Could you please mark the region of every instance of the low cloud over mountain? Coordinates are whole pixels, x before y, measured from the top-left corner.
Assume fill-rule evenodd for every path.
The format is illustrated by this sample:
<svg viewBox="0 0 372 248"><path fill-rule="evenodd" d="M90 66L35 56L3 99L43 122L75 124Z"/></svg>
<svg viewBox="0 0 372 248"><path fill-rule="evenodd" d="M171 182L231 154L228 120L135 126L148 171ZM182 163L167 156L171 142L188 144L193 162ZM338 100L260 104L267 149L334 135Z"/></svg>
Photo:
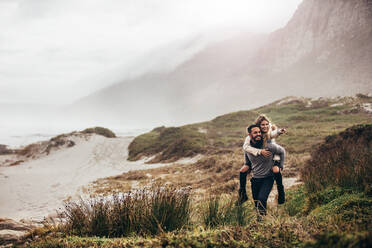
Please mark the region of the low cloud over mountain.
<svg viewBox="0 0 372 248"><path fill-rule="evenodd" d="M304 0L286 26L268 35L245 33L210 45L170 72L152 73L121 82L101 90L78 101L69 107L69 111L86 114L87 118L106 118L120 121L125 120L129 123L164 123L173 124L190 122L208 119L216 115L236 110L246 109L263 104L288 95L315 96L325 96L348 95L360 92L364 93L372 91L372 23L372 1L368 0L345 1L341 0L324 1L318 0Z"/></svg>

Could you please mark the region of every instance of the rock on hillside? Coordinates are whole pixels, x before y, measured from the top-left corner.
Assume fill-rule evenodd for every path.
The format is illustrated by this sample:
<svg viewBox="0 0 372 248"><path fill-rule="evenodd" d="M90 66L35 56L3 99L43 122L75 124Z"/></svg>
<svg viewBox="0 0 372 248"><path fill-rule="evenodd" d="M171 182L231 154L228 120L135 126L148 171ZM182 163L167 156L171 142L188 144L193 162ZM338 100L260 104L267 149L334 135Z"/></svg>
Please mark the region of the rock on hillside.
<svg viewBox="0 0 372 248"><path fill-rule="evenodd" d="M24 239L28 237L31 230L35 228L40 226L41 225L18 222L17 222L13 220L0 218L0 245L1 247L7 245L13 244L14 245L16 244L24 241Z"/></svg>

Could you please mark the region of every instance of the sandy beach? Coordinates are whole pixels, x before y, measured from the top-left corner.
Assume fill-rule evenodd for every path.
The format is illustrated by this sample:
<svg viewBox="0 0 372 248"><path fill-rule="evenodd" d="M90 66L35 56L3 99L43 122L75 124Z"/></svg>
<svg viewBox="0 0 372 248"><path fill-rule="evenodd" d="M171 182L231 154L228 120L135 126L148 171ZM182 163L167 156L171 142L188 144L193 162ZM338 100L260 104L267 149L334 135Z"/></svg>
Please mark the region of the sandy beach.
<svg viewBox="0 0 372 248"><path fill-rule="evenodd" d="M15 166L4 166L0 167L0 217L9 218L16 220L25 219L35 221L40 221L50 214L55 214L57 210L63 206L63 201L69 197L77 197L83 194L82 187L99 178L117 175L131 170L153 168L165 164L146 165L143 161L131 162L127 161L128 152L127 148L133 137L108 138L97 135L92 135L83 138L75 137L75 146L54 151L48 155L35 159L30 160Z"/></svg>

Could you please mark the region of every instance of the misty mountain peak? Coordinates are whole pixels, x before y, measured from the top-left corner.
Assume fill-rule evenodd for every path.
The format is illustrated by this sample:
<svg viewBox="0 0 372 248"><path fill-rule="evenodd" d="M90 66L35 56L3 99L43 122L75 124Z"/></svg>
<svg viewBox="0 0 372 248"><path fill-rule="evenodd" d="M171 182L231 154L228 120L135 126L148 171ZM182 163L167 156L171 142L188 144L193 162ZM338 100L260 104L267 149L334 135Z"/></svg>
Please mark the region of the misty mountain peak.
<svg viewBox="0 0 372 248"><path fill-rule="evenodd" d="M372 1L368 0L355 0L351 1L339 0L331 0L327 1L315 0L304 0L295 13L293 17L283 29L278 30L270 35L266 47L261 51L261 55L264 61L265 67L275 71L281 71L299 61L306 56L314 56L320 62L326 62L328 57L332 56L341 51L345 53L349 50L357 51L358 56L360 50L365 50L364 45L372 40ZM349 56L350 60L357 56L350 54L343 54Z"/></svg>
<svg viewBox="0 0 372 248"><path fill-rule="evenodd" d="M91 114L91 118L110 118L120 121L140 123L155 120L168 126L205 120L229 112L260 106L289 95L309 97L326 97L350 95L361 93L368 93L372 91L372 0L331 0L327 1L315 0L304 0L286 26L268 35L254 35L247 32L234 37L228 37L224 40L210 44L173 70L165 73L156 73L127 80L106 88L77 102L72 108L80 112L92 112L87 110L96 109L98 113Z"/></svg>

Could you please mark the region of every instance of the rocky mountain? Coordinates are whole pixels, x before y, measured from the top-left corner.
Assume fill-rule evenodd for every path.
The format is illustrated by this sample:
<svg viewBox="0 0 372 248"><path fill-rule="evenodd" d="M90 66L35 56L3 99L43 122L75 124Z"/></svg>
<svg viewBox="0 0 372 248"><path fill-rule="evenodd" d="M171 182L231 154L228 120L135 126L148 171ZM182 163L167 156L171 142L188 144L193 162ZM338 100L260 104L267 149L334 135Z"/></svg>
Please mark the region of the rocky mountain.
<svg viewBox="0 0 372 248"><path fill-rule="evenodd" d="M330 0L326 1L314 0L305 0L299 7L293 17L285 27L271 34L266 44L257 57L262 70L271 73L278 79L282 79L282 83L291 85L295 80L305 89L315 90L316 94L345 95L359 91L372 91L372 0L357 0L353 1L341 0Z"/></svg>
<svg viewBox="0 0 372 248"><path fill-rule="evenodd" d="M372 92L372 0L304 0L286 26L266 36L262 35L245 34L212 44L170 72L147 74L131 80L125 80L95 93L73 104L71 108L80 114L84 110L95 110L93 116L101 115L107 118L133 120L140 122L152 122L159 119L161 123L183 123L204 120L223 113L258 106L289 95L298 95L310 97L344 95Z"/></svg>

